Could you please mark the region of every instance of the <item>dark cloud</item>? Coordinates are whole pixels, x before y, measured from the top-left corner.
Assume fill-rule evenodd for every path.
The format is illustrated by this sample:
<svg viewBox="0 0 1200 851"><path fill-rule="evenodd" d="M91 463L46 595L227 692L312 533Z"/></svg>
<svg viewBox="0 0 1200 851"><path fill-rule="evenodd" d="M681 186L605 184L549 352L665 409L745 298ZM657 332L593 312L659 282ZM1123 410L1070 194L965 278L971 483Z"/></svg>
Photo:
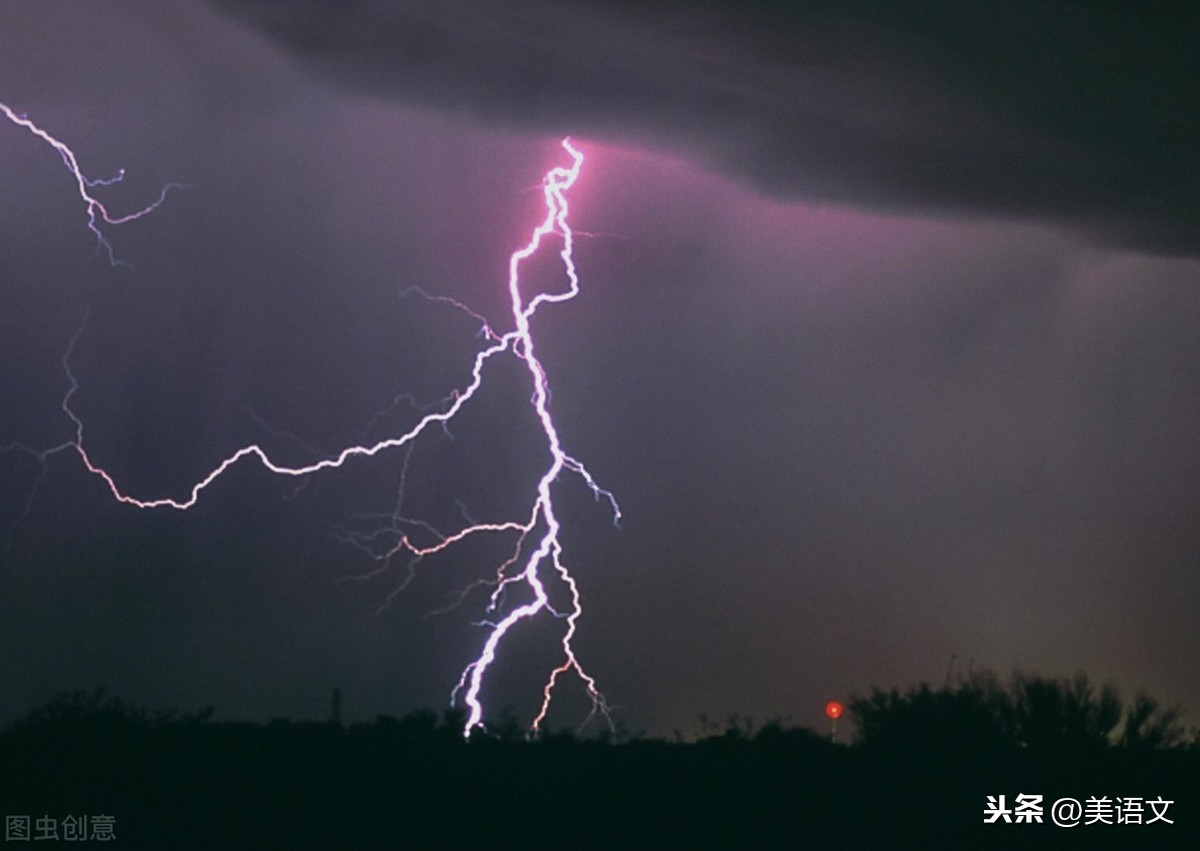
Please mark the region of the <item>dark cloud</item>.
<svg viewBox="0 0 1200 851"><path fill-rule="evenodd" d="M1166 3L1143 8L1116 3L1023 0L1005 4L938 0L765 3L655 3L428 0L214 0L218 6L253 24L321 73L344 85L427 107L466 111L480 120L552 133L570 132L649 145L699 158L776 196L846 201L880 207L1024 217L1073 225L1098 240L1158 252L1194 254L1200 247L1200 171L1195 156L1200 100L1200 55L1194 38L1200 18L1193 5Z"/></svg>

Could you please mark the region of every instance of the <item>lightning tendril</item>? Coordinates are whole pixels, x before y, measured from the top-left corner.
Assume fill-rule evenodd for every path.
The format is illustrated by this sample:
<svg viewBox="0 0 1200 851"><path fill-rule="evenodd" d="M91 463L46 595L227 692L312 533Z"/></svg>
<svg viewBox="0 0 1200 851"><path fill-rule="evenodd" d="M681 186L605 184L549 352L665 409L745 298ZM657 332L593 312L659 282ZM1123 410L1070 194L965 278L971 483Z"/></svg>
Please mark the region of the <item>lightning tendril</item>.
<svg viewBox="0 0 1200 851"><path fill-rule="evenodd" d="M84 202L88 228L94 235L97 241L97 249L103 252L112 266L126 265L116 257L114 250L101 229L101 224L120 225L139 219L159 208L165 201L169 190L187 188L184 184L171 182L163 186L157 199L152 203L133 212L118 216L111 214L103 203L92 194L91 190L97 187L109 187L122 181L125 175L124 168L111 178L89 178L84 174L72 149L60 140L36 124L25 115L17 113L7 104L0 102L0 112L12 123L23 128L52 147L59 155L64 165L74 178L80 199Z"/></svg>
<svg viewBox="0 0 1200 851"><path fill-rule="evenodd" d="M567 193L578 180L585 157L566 137L561 144L571 164L552 167L541 181L546 213L525 244L509 257L507 282L512 329L500 334L479 314L454 299L409 288L429 300L447 302L481 322L485 345L475 356L468 381L422 415L408 430L373 443L354 444L307 464L296 466L278 463L257 443L245 445L223 459L181 495L142 498L123 491L114 475L94 459L85 446L85 425L70 403L80 387L69 361L84 325L72 337L61 362L69 385L60 407L74 427L74 438L54 447L35 452L23 446L0 447L28 451L43 461L55 454L74 451L88 472L100 479L117 502L143 510L167 508L183 511L193 508L209 486L240 461L251 459L278 476L305 477L397 449L410 453L417 438L432 428L444 428L472 399L484 382L485 365L501 355L519 358L527 370L532 391L529 399L544 437L547 464L538 481L531 508L516 519L490 523L472 522L463 510L465 524L452 534L438 534L436 543L420 547L401 531L394 545L381 554L359 536L346 536L386 566L394 555L405 554L414 561L441 552L475 535L514 534L517 542L491 579L480 580L464 590L458 602L482 583L493 588L487 605L486 636L479 654L465 666L451 693L451 703L465 708L464 737L484 727L483 693L486 678L505 640L518 625L544 613L562 623L560 662L548 673L529 733L536 736L545 722L560 678L572 672L582 683L592 707L589 718L598 714L608 720L609 707L595 680L580 663L573 644L583 607L577 581L564 563L560 521L555 506L555 486L566 473L579 477L597 499L608 503L614 523L620 523L620 508L613 494L599 485L585 466L565 450L550 410L550 390L545 368L538 357L531 322L541 306L569 301L579 295L580 283L573 255L573 233L569 224ZM120 263L100 226L125 224L160 208L169 190L181 184L167 184L153 203L123 216L113 216L91 190L120 181L124 172L104 181L85 177L71 148L1 102L0 113L48 144L58 153L73 178L86 211L87 226L113 266ZM566 285L528 297L522 289L521 267L555 238ZM511 608L504 603L507 589L524 586L532 599ZM557 583L569 601L564 611L553 608L547 583Z"/></svg>

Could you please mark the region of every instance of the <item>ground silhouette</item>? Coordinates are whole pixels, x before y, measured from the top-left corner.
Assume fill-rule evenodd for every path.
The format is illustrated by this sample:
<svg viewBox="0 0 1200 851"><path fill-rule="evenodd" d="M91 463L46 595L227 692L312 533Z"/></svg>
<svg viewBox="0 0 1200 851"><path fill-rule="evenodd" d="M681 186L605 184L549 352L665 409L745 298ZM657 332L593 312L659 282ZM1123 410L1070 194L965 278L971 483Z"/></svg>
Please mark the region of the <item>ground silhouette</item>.
<svg viewBox="0 0 1200 851"><path fill-rule="evenodd" d="M1126 704L1112 688L1093 688L1083 676L1068 680L1017 674L1006 685L987 673L933 687L923 683L905 692L876 690L848 702L860 735L847 745L810 730L774 722L758 727L736 716L694 741L576 737L559 731L532 742L505 724L464 742L459 714L422 712L357 724L277 720L264 724L216 720L211 711L151 713L98 692L64 693L0 733L0 804L6 817L48 818L61 828L68 816L112 816L116 847L135 848L777 848L833 842L844 848L1065 847L1200 848L1200 749L1173 715L1143 695ZM990 796L1003 795L1010 811L1018 794L1041 794L1045 808L1042 823L984 822ZM1096 822L1063 829L1051 823L1050 803L1067 797L1090 803ZM1142 801L1142 823L1116 824L1117 797L1126 815L1133 801ZM1165 817L1151 824L1150 799L1172 801Z"/></svg>

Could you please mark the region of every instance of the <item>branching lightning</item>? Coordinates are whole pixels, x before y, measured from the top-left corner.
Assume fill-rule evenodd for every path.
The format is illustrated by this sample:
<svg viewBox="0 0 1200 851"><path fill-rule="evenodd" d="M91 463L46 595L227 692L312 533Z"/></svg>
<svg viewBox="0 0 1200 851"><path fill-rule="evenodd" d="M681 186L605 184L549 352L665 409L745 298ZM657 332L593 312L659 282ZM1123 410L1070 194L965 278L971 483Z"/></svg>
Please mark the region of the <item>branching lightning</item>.
<svg viewBox="0 0 1200 851"><path fill-rule="evenodd" d="M91 193L93 188L111 186L122 181L125 175L124 169L119 170L114 177L100 179L88 178L80 168L76 155L67 145L37 125L24 114L18 114L5 103L0 102L0 113L14 124L25 129L49 145L59 154L63 163L74 178L78 193L85 206L88 227L97 239L97 249L104 253L112 266L122 265L101 229L101 224L120 225L139 219L160 207L171 189L185 188L183 184L169 183L162 188L158 198L152 203L140 209L122 216L113 216L104 204Z"/></svg>
<svg viewBox="0 0 1200 851"><path fill-rule="evenodd" d="M386 566L393 556L404 554L414 561L439 553L477 535L511 534L517 538L509 556L497 567L493 578L479 580L461 594L460 603L471 589L485 584L493 588L487 608L486 637L478 656L465 666L452 692L451 702L466 709L465 737L484 726L483 688L489 671L509 634L522 622L544 614L563 622L560 663L547 674L538 711L529 730L535 735L545 723L559 679L572 672L580 679L592 705L592 713L608 718L608 706L596 682L580 663L573 644L582 607L578 584L564 562L560 522L555 508L554 489L565 473L580 477L596 498L608 502L615 523L620 521L620 509L614 495L600 486L584 465L565 450L550 410L550 392L546 372L538 357L531 322L541 306L569 301L579 293L579 279L573 256L573 233L568 221L567 191L576 183L585 157L567 138L561 142L571 165L553 167L541 182L546 215L533 229L527 243L510 255L507 282L513 329L499 334L481 315L455 300L410 289L430 300L447 302L481 322L484 346L475 356L468 380L438 404L426 410L408 430L373 443L355 444L306 465L294 466L278 463L258 443L246 444L219 462L181 495L143 498L124 491L113 474L92 457L85 445L84 423L70 404L79 386L69 361L82 328L73 336L62 361L69 386L60 406L74 427L74 439L35 454L43 461L51 455L74 451L89 472L103 481L115 501L143 510L167 508L183 511L192 508L211 485L236 464L250 458L275 475L301 478L395 450L410 453L417 438L431 429L444 427L470 402L484 382L485 369L491 360L503 356L517 357L526 367L532 390L529 400L544 437L547 465L539 478L529 511L505 522L475 523L463 510L464 525L452 534L436 534L436 543L420 547L403 530L382 554L364 536L344 536ZM71 148L1 102L3 115L55 148L73 177L87 212L87 225L114 266L119 263L100 226L129 222L158 209L174 184L167 185L154 203L125 216L112 216L90 190L120 180L124 172L105 182L85 177ZM521 266L553 240L557 241L566 284L556 291L542 291L530 298L522 291ZM564 612L553 608L546 584L558 583L570 601ZM506 590L523 586L532 598L512 608L505 605Z"/></svg>

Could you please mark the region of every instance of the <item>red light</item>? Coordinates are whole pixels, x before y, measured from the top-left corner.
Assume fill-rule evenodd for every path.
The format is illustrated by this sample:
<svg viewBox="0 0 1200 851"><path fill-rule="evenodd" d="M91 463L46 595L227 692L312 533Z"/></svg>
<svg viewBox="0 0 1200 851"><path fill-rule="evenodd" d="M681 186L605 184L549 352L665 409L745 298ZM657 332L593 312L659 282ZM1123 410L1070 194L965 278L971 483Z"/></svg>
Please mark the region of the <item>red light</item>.
<svg viewBox="0 0 1200 851"><path fill-rule="evenodd" d="M837 720L843 713L843 708L842 704L836 701L831 701L825 705L825 713L830 719Z"/></svg>

